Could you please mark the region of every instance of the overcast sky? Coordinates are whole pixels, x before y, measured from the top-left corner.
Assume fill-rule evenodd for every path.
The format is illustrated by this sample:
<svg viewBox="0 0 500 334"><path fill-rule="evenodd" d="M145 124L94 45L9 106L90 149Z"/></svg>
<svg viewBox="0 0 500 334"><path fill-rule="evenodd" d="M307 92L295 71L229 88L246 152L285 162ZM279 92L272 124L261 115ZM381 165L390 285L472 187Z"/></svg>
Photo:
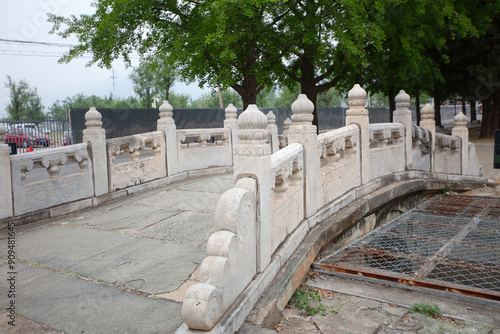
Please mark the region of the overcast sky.
<svg viewBox="0 0 500 334"><path fill-rule="evenodd" d="M86 67L89 59L76 59L67 64L58 64L59 55L67 51L68 47L50 47L35 45L4 42L0 41L0 118L8 116L5 110L10 101L9 92L5 85L8 74L16 81L24 79L32 86L36 87L45 107L45 113L53 103L81 92L87 95L94 94L100 96L108 95L113 92L112 70L102 69L96 66ZM49 35L52 24L47 21L47 12L65 16L93 13L94 8L90 6L91 0L16 0L0 0L0 40L15 40L69 44L76 44L76 39L63 39L56 35ZM134 95L132 83L128 78L130 70L125 68L123 61L119 60L114 62L115 86L115 96L124 97ZM194 84L187 86L182 83L176 82L172 90L177 93L188 93L195 99L208 90L203 91Z"/></svg>

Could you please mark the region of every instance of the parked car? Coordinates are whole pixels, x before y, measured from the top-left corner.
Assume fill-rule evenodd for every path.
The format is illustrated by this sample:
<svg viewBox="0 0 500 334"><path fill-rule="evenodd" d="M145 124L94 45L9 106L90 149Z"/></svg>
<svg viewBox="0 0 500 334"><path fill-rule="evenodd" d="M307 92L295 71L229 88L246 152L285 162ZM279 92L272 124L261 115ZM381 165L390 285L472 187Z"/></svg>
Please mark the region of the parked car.
<svg viewBox="0 0 500 334"><path fill-rule="evenodd" d="M48 136L44 134L37 130L30 128L25 128L20 127L13 129L9 130L6 134L6 143L15 143L17 147L22 147L26 148L30 146L41 146L48 147L50 144L50 140Z"/></svg>

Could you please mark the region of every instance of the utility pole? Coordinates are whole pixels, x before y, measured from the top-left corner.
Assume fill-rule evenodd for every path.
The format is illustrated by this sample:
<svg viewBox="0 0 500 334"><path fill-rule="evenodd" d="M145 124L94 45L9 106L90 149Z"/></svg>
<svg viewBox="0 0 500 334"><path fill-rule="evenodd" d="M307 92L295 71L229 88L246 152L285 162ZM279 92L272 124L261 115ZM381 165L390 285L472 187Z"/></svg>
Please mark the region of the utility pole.
<svg viewBox="0 0 500 334"><path fill-rule="evenodd" d="M115 91L115 80L116 78L114 68L112 68L112 75L111 77L113 81L113 97L115 97L116 96Z"/></svg>

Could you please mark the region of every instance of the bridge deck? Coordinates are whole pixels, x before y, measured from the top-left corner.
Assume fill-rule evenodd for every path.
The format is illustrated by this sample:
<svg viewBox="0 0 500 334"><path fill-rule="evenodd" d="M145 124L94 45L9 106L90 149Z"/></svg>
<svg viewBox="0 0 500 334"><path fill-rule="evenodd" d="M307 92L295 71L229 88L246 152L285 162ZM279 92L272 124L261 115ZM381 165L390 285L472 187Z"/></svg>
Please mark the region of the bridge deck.
<svg viewBox="0 0 500 334"><path fill-rule="evenodd" d="M17 228L15 239L16 263L12 271L3 260L0 269L0 308L5 310L9 305L7 278L9 272L15 272L15 308L19 315L68 333L169 333L173 332L182 324L180 299L175 293L191 276L193 272L205 256L205 248L209 235L213 232L215 207L221 194L233 185L232 174L195 179L127 197L98 207L38 223ZM4 231L0 236L0 253L4 261L7 257L7 235ZM7 316L1 313L0 330L9 329ZM16 325L29 321L17 317ZM31 327L24 327L25 332L32 332ZM16 326L17 333L22 331L23 327ZM167 299L155 299L156 295Z"/></svg>

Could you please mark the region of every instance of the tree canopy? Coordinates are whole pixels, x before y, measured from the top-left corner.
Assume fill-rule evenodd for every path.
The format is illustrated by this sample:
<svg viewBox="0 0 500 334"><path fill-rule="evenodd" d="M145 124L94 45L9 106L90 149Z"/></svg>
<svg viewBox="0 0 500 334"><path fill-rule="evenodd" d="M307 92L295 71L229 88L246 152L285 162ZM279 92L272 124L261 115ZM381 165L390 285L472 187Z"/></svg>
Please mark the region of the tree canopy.
<svg viewBox="0 0 500 334"><path fill-rule="evenodd" d="M44 107L42 103L41 98L38 94L36 87L32 87L24 80L18 81L16 82L11 76L7 76L7 81L4 86L9 89L10 102L6 109L10 119L18 121L20 120L31 119L41 120L45 118L45 114L43 113Z"/></svg>

